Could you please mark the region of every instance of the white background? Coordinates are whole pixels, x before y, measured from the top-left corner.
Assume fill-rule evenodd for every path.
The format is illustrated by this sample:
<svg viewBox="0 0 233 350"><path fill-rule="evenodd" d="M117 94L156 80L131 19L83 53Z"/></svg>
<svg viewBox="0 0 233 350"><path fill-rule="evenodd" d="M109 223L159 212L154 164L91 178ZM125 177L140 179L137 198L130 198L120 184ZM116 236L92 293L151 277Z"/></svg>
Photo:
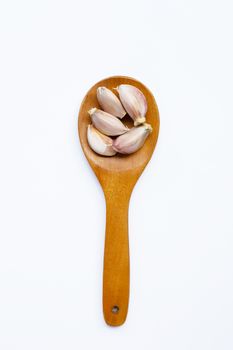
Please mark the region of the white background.
<svg viewBox="0 0 233 350"><path fill-rule="evenodd" d="M233 106L232 102L233 60L232 40L233 26L231 1L185 0L129 1L125 0L71 1L0 0L0 13L1 51L0 58L0 214L0 349L5 350L143 349L172 350L232 350L233 346L233 158ZM82 99L89 88L100 79L116 74L132 76L140 80L153 91L160 110L161 127L158 145L151 161L139 181L132 196L130 210L131 278L131 294L128 318L124 326L113 329L105 325L102 314L102 267L105 221L105 206L102 191L81 150L77 134L77 114Z"/></svg>

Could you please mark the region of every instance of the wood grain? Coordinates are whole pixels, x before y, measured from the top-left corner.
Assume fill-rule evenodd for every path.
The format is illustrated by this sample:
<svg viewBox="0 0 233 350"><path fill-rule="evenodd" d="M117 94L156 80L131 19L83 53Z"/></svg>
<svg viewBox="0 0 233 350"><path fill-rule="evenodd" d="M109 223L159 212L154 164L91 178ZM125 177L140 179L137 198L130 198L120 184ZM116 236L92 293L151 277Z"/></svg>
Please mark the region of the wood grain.
<svg viewBox="0 0 233 350"><path fill-rule="evenodd" d="M129 277L130 273L129 262L128 216L128 210L130 197L135 184L151 157L157 141L159 130L159 114L156 102L151 92L140 82L132 78L120 76L115 76L103 80L94 85L85 96L79 111L78 126L80 140L83 151L89 163L96 175L101 185L105 195L106 203L106 226L103 281L103 307L104 317L107 324L113 326L118 326L124 323L127 315L129 298ZM91 150L87 142L87 125L90 124L90 118L88 114L88 110L93 107L99 107L96 95L96 89L100 86L104 86L111 89L121 84L130 84L139 88L144 94L147 100L148 106L148 111L146 116L147 122L152 125L153 131L146 141L143 147L138 151L130 155L122 155L118 154L113 157L106 157L100 156ZM129 126L132 126L131 118L127 117L122 120Z"/></svg>

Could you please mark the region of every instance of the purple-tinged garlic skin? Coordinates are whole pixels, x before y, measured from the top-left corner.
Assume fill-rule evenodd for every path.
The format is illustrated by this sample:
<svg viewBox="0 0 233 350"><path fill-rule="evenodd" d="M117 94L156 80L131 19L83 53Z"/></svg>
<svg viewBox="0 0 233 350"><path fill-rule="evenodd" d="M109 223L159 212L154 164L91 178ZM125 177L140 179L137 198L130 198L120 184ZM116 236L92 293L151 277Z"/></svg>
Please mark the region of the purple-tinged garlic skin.
<svg viewBox="0 0 233 350"><path fill-rule="evenodd" d="M87 137L88 143L92 150L97 153L103 156L112 156L116 154L116 152L113 148L113 140L109 137L101 133L92 125L88 125L87 132Z"/></svg>
<svg viewBox="0 0 233 350"><path fill-rule="evenodd" d="M99 109L95 108L90 109L88 112L91 118L93 124L99 131L108 136L116 136L121 135L128 131L129 129L116 117Z"/></svg>
<svg viewBox="0 0 233 350"><path fill-rule="evenodd" d="M145 123L146 119L145 116L148 108L146 99L144 95L139 89L132 85L125 84L121 84L115 89L118 91L121 102L129 115L134 121L134 126L137 126L141 124Z"/></svg>
<svg viewBox="0 0 233 350"><path fill-rule="evenodd" d="M123 135L117 137L113 142L113 149L118 152L124 154L130 154L135 152L141 148L144 144L148 136L152 131L152 127L148 124L145 123L137 127L134 127L128 131L128 132Z"/></svg>
<svg viewBox="0 0 233 350"><path fill-rule="evenodd" d="M108 113L121 119L126 115L126 112L123 107L119 99L118 98L112 91L105 87L98 87L97 90L97 98L100 105L103 110Z"/></svg>

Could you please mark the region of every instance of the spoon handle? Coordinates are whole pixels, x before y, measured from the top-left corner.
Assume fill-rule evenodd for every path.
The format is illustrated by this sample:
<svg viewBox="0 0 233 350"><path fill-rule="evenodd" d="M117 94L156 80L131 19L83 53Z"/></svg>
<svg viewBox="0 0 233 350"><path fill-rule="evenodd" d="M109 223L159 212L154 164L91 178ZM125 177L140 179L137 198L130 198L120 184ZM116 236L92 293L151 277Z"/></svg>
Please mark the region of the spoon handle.
<svg viewBox="0 0 233 350"><path fill-rule="evenodd" d="M129 251L128 228L128 218L129 196L123 191L114 191L106 196L106 228L105 243L104 260L103 283L103 307L104 317L107 324L113 326L119 326L124 323L126 318L128 309L129 293Z"/></svg>

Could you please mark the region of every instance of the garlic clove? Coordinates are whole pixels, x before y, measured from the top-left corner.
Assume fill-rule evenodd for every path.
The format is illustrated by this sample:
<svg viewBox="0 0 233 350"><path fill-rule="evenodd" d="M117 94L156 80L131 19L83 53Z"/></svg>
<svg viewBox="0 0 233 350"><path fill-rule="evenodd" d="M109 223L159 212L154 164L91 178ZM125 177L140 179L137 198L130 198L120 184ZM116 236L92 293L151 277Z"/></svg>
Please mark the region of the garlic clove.
<svg viewBox="0 0 233 350"><path fill-rule="evenodd" d="M109 137L100 133L93 125L88 125L87 132L87 137L88 143L92 150L101 155L106 156L112 156L116 154L116 152L113 148L112 146L113 144L113 140Z"/></svg>
<svg viewBox="0 0 233 350"><path fill-rule="evenodd" d="M144 144L146 139L153 129L152 129L151 125L145 123L141 125L133 128L123 135L117 137L113 142L113 149L120 153L125 154L130 154L135 152L141 148Z"/></svg>
<svg viewBox="0 0 233 350"><path fill-rule="evenodd" d="M146 99L144 95L139 89L134 86L126 84L121 84L115 89L118 91L120 99L125 109L130 116L134 121L134 126L140 125L146 121L145 117L147 110L147 103Z"/></svg>
<svg viewBox="0 0 233 350"><path fill-rule="evenodd" d="M93 124L99 131L108 136L117 136L123 134L129 130L118 118L110 114L96 108L93 108L87 112L89 113Z"/></svg>
<svg viewBox="0 0 233 350"><path fill-rule="evenodd" d="M105 87L98 87L97 90L97 98L99 103L101 107L104 111L113 115L119 118L123 118L126 114L126 112L117 96L110 90Z"/></svg>

